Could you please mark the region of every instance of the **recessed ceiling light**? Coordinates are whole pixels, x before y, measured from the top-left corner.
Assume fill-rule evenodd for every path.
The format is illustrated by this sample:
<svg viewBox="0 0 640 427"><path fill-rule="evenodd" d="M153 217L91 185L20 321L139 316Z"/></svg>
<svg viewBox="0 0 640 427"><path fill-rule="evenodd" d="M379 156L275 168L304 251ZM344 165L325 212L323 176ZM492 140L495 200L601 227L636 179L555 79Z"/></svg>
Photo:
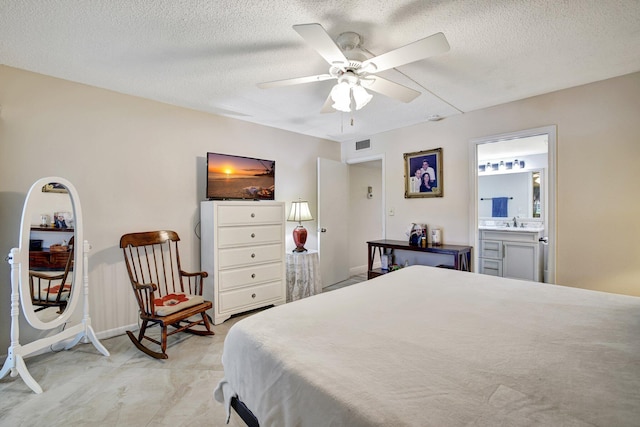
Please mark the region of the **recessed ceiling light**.
<svg viewBox="0 0 640 427"><path fill-rule="evenodd" d="M430 121L439 121L443 119L444 118L436 114L435 114L427 117L427 120Z"/></svg>

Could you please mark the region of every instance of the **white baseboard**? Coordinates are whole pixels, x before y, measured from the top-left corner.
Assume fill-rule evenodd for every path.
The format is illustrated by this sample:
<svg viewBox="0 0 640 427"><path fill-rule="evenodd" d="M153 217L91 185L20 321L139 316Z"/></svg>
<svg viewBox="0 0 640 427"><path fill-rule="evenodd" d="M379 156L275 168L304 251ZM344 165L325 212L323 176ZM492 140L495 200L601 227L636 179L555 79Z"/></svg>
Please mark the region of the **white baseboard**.
<svg viewBox="0 0 640 427"><path fill-rule="evenodd" d="M123 335L128 331L136 331L139 329L139 325L136 323L133 324L99 332L96 332L96 336L100 339L106 339L121 335Z"/></svg>
<svg viewBox="0 0 640 427"><path fill-rule="evenodd" d="M349 273L350 276L353 276L367 273L367 266L365 265L361 265L363 266L352 267L350 268Z"/></svg>

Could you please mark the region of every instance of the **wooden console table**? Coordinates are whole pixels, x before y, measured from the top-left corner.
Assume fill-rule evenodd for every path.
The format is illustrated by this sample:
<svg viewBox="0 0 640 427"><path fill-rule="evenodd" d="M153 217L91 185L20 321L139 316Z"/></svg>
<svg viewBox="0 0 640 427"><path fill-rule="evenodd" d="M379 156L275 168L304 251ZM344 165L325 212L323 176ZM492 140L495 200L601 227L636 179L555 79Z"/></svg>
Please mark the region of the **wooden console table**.
<svg viewBox="0 0 640 427"><path fill-rule="evenodd" d="M470 267L471 263L471 247L459 245L441 245L435 246L430 244L425 248L418 246L409 245L408 242L396 240L386 240L368 241L368 269L367 278L370 279L388 272L380 269L374 269L373 265L377 248L379 256L383 254L383 249L400 250L419 252L442 254L453 256L454 260L453 268L458 270L467 271L471 271Z"/></svg>

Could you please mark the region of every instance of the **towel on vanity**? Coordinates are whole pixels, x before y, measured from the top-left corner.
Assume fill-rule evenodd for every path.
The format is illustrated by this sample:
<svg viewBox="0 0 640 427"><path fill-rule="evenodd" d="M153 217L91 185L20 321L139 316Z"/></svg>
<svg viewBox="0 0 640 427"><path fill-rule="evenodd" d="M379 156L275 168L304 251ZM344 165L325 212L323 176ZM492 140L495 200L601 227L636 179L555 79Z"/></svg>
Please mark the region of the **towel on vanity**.
<svg viewBox="0 0 640 427"><path fill-rule="evenodd" d="M492 200L492 217L508 217L508 197L494 197Z"/></svg>

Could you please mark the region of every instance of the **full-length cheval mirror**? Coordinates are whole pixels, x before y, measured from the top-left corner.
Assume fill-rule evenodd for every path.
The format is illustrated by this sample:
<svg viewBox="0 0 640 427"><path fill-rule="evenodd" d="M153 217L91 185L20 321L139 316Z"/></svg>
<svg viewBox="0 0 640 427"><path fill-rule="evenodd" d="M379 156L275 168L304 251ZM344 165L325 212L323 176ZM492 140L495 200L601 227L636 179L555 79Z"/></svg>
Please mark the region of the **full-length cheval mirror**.
<svg viewBox="0 0 640 427"><path fill-rule="evenodd" d="M11 341L6 361L0 373L0 379L10 372L12 377L19 375L35 393L42 393L42 389L28 371L24 358L62 341L65 350L69 350L81 341L85 343L91 342L100 353L109 356L107 349L101 344L92 328L89 313L88 253L91 245L83 237L83 220L79 197L75 187L66 179L59 177L46 177L34 182L27 195L22 214L19 247L12 249L8 257L11 269ZM20 310L33 328L50 334L21 346L19 339L19 320ZM55 212L50 216L42 211ZM72 327L67 323L77 321ZM76 320L81 315L81 321Z"/></svg>

